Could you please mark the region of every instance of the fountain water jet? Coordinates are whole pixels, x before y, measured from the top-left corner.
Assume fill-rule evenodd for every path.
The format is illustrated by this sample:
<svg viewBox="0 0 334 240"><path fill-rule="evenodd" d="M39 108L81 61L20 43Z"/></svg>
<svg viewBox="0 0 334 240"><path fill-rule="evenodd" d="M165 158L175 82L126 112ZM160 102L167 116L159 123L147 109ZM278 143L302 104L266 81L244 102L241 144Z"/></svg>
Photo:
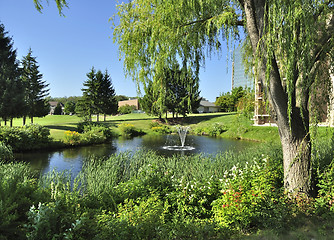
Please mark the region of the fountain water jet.
<svg viewBox="0 0 334 240"><path fill-rule="evenodd" d="M180 138L181 146L163 146L162 148L166 150L181 151L187 151L195 149L194 147L188 146L184 146L187 133L189 129L189 127L185 126L181 126L177 127L177 130Z"/></svg>
<svg viewBox="0 0 334 240"><path fill-rule="evenodd" d="M185 147L184 146L186 135L188 131L189 127L181 127L183 126L177 128L181 143L181 147Z"/></svg>

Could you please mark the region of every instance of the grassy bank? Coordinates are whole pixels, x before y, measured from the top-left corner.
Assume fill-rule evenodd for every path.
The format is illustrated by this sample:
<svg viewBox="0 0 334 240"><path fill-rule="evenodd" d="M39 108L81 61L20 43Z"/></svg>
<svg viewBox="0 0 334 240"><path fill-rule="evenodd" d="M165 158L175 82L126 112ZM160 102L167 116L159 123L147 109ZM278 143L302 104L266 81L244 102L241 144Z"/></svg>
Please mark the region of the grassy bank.
<svg viewBox="0 0 334 240"><path fill-rule="evenodd" d="M224 127L224 131L218 135L221 137L241 139L261 141L269 142L278 140L278 133L276 127L258 127L252 126L252 121L233 113L213 113L209 114L192 114L184 119L178 119L175 124L187 125L191 127L191 132L194 133L196 129L200 128L204 129L204 133L218 124ZM63 115L59 116L53 115L49 115L43 118L35 118L33 122L49 128L52 137L57 140L63 140L65 131L76 131L76 126L82 120L76 116ZM117 133L119 124L124 123L130 124L147 133L151 133L153 132L150 127L150 123L158 119L145 114L125 114L127 115L113 116L108 116L104 123ZM14 126L22 126L22 119L15 119ZM169 124L170 129L174 127Z"/></svg>

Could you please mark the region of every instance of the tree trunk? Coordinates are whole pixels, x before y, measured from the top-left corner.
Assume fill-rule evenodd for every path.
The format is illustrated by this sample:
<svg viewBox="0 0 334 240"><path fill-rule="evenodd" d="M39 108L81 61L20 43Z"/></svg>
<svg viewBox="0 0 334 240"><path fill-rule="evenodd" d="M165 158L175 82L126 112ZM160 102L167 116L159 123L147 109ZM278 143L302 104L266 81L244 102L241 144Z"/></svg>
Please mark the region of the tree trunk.
<svg viewBox="0 0 334 240"><path fill-rule="evenodd" d="M11 117L10 122L10 127L14 126L13 125L13 119Z"/></svg>
<svg viewBox="0 0 334 240"><path fill-rule="evenodd" d="M283 150L284 180L284 186L287 191L293 195L303 192L308 196L312 195L311 178L311 145L309 133L309 114L307 110L301 117L300 110L294 104L290 118L291 125L289 122L288 109L288 97L283 88L280 74L275 57L271 60L271 69L268 82L265 79L267 59L263 57L260 62L259 73L258 77L266 91L270 105L275 115ZM257 49L262 49L261 56L266 56L265 51L259 40L263 37L263 25L265 18L264 16L265 0L246 0L239 3L243 3L246 19L246 23L248 32L252 46L254 57Z"/></svg>
<svg viewBox="0 0 334 240"><path fill-rule="evenodd" d="M97 122L99 122L99 114L97 114Z"/></svg>
<svg viewBox="0 0 334 240"><path fill-rule="evenodd" d="M104 114L104 123L106 120L106 114Z"/></svg>
<svg viewBox="0 0 334 240"><path fill-rule="evenodd" d="M33 124L33 117L31 117L31 124Z"/></svg>
<svg viewBox="0 0 334 240"><path fill-rule="evenodd" d="M23 126L27 125L26 124L26 116L23 116Z"/></svg>

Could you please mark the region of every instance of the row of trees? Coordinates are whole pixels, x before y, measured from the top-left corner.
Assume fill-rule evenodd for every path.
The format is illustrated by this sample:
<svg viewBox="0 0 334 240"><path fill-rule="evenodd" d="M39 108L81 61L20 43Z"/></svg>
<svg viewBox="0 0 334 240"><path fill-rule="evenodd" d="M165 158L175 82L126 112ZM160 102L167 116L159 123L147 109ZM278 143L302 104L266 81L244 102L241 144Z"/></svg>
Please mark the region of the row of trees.
<svg viewBox="0 0 334 240"><path fill-rule="evenodd" d="M237 106L240 99L246 95L249 91L245 89L242 88L244 87L236 87L238 88L233 88L231 92L223 93L217 98L215 104L216 106L220 106L222 112L232 112L237 111Z"/></svg>
<svg viewBox="0 0 334 240"><path fill-rule="evenodd" d="M48 114L50 108L47 100L48 90L48 84L42 80L43 76L39 71L39 67L35 57L32 56L32 50L29 49L28 54L22 59L21 64L17 59L17 55L16 50L13 49L13 41L8 35L3 24L0 24L0 105L0 116L6 125L8 120L12 126L12 121L14 118L23 117L23 124L26 124L26 117L30 118L33 124L33 117L41 117Z"/></svg>
<svg viewBox="0 0 334 240"><path fill-rule="evenodd" d="M254 105L255 107L254 91L249 88L244 89L244 88L240 86L240 87L233 88L231 92L223 93L217 98L216 99L215 106L220 106L220 110L223 112L234 112L236 111L250 118L254 115Z"/></svg>
<svg viewBox="0 0 334 240"><path fill-rule="evenodd" d="M141 101L141 107L147 114L162 117L165 113L167 119L167 112L171 112L174 120L175 115L181 114L185 117L189 113L194 112L199 106L200 100L199 81L197 77L195 77L191 70L184 65L180 70L179 64L173 64L171 68L165 67L163 73L155 75L154 79L150 81L144 86L145 94Z"/></svg>
<svg viewBox="0 0 334 240"><path fill-rule="evenodd" d="M118 103L113 85L112 84L110 76L106 69L104 74L100 70L96 71L93 67L87 75L87 80L83 83L84 87L82 90L83 94L82 98L78 102L75 109L76 113L87 120L91 121L92 114L97 115L97 121L99 121L99 115L102 114L104 115L104 122L106 119L106 115L113 114L117 113L118 107Z"/></svg>

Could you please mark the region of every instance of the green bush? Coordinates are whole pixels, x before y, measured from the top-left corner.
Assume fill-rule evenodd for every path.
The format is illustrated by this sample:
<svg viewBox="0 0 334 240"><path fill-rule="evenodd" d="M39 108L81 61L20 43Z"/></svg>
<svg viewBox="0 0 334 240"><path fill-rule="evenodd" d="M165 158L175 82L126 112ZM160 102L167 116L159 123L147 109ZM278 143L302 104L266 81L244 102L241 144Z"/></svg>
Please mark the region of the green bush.
<svg viewBox="0 0 334 240"><path fill-rule="evenodd" d="M15 151L21 151L28 150L39 149L48 145L51 141L50 135L50 131L48 128L35 124L29 124L31 125L26 125L22 127L10 127L6 126L0 127L0 141L9 146Z"/></svg>
<svg viewBox="0 0 334 240"><path fill-rule="evenodd" d="M6 146L3 142L0 142L0 161L6 161L13 160L14 158L14 156L12 150L10 146Z"/></svg>
<svg viewBox="0 0 334 240"><path fill-rule="evenodd" d="M71 145L80 145L81 143L81 138L80 133L79 133L75 131L65 131L64 142L65 143Z"/></svg>
<svg viewBox="0 0 334 240"><path fill-rule="evenodd" d="M219 123L212 123L214 124L204 126L202 125L201 127L201 125L197 127L193 130L194 134L201 135L206 135L214 137L216 137L220 136L223 132L227 131L227 127Z"/></svg>
<svg viewBox="0 0 334 240"><path fill-rule="evenodd" d="M157 122L151 122L149 125L150 129L155 132L162 134L170 134L172 131L169 126L161 124L160 124Z"/></svg>
<svg viewBox="0 0 334 240"><path fill-rule="evenodd" d="M104 123L88 122L82 122L77 125L78 132L74 131L66 131L65 133L64 142L67 144L73 145L77 145L94 144L103 143L111 139L114 134L113 133L110 128L103 124Z"/></svg>
<svg viewBox="0 0 334 240"><path fill-rule="evenodd" d="M287 223L291 212L289 207L287 207L288 201L288 197L283 194L283 188L282 184L283 174L281 166L281 161L275 163L276 159L271 159L265 156L262 161L251 165L247 165L242 168L236 166L226 173L225 177L221 179L222 183L222 195L212 203L213 207L214 218L217 223L223 227L236 231L247 231L251 229L255 226L258 228L269 228L282 229L287 227Z"/></svg>
<svg viewBox="0 0 334 240"><path fill-rule="evenodd" d="M131 112L137 108L135 106L125 105L123 106L122 106L118 108L118 112L121 114L128 114L133 113Z"/></svg>
<svg viewBox="0 0 334 240"><path fill-rule="evenodd" d="M37 182L28 165L20 163L6 163L0 162L0 239L24 239L25 234L22 230L22 226L26 221L26 212L29 210L30 206L36 202L37 194Z"/></svg>
<svg viewBox="0 0 334 240"><path fill-rule="evenodd" d="M159 233L158 229L164 224L164 213L166 210L164 204L157 195L153 195L145 199L137 199L139 200L126 199L123 204L118 205L118 214L114 216L105 213L99 216L98 217L99 226L101 230L97 238L100 239L156 239Z"/></svg>
<svg viewBox="0 0 334 240"><path fill-rule="evenodd" d="M133 124L123 123L121 124L119 124L118 127L119 130L121 135L125 137L133 137L142 135L144 133L140 130L136 129L134 125Z"/></svg>

